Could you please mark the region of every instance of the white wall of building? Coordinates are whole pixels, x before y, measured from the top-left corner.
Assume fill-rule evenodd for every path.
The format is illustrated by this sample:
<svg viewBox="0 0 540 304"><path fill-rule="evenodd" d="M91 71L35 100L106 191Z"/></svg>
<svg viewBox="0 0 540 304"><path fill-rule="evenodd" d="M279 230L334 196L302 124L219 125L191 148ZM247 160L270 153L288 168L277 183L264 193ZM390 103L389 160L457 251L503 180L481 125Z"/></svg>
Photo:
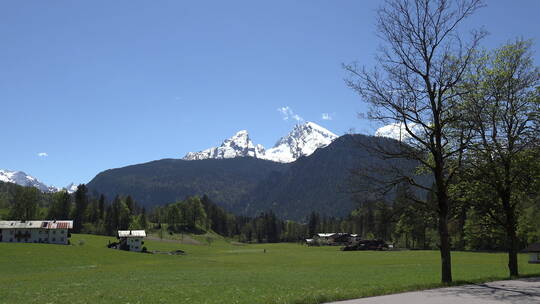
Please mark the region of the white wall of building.
<svg viewBox="0 0 540 304"><path fill-rule="evenodd" d="M63 244L68 244L68 229L52 229L30 228L5 228L0 230L2 235L1 242L28 243L40 243Z"/></svg>

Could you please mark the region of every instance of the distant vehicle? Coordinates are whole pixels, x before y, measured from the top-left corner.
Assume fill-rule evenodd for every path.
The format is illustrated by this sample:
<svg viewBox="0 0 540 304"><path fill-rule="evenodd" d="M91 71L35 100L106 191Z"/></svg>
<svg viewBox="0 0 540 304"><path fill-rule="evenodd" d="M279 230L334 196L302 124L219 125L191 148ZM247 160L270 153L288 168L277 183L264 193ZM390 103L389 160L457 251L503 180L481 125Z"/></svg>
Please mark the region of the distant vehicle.
<svg viewBox="0 0 540 304"><path fill-rule="evenodd" d="M380 251L385 250L389 250L389 245L387 244L382 240L361 240L354 244L349 245L342 248L340 249L343 251L351 251L370 250L378 250Z"/></svg>

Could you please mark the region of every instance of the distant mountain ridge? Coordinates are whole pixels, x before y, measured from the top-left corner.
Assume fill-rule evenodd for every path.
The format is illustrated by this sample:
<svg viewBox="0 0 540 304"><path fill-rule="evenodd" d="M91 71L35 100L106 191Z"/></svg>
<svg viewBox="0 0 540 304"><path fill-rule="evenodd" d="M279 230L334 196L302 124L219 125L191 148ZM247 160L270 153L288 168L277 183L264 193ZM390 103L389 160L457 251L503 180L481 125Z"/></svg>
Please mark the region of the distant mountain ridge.
<svg viewBox="0 0 540 304"><path fill-rule="evenodd" d="M225 140L219 147L214 147L198 152L189 152L184 156L183 160L222 159L241 157L251 157L285 163L289 163L294 161L303 156L311 155L316 149L328 146L334 140L339 137L330 131L312 122L305 123L296 125L290 133L282 138L271 148L267 150L261 145L255 145L250 138L247 130L238 131L233 137Z"/></svg>
<svg viewBox="0 0 540 304"><path fill-rule="evenodd" d="M50 186L40 181L36 178L21 171L15 171L0 169L0 181L9 183L13 183L21 186L30 187L34 187L45 193L51 193L60 191L64 189L70 193L76 192L76 187L73 183L63 188L59 188L54 186Z"/></svg>

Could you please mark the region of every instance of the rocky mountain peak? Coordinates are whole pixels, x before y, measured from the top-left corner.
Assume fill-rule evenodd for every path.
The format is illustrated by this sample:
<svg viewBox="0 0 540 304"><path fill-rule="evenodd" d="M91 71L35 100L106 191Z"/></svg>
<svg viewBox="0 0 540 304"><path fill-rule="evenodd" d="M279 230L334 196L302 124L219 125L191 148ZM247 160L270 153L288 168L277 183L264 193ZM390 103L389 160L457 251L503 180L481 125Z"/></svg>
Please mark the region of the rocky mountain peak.
<svg viewBox="0 0 540 304"><path fill-rule="evenodd" d="M282 138L275 144L273 148L267 150L260 144L255 145L251 140L247 131L243 130L238 132L230 138L225 140L219 147L214 147L198 152L190 152L182 159L189 160L197 160L213 158L217 159L241 157L254 157L279 162L292 162L300 157L310 155L318 148L324 147L331 143L338 136L322 127L312 122L305 123L296 125L290 133Z"/></svg>

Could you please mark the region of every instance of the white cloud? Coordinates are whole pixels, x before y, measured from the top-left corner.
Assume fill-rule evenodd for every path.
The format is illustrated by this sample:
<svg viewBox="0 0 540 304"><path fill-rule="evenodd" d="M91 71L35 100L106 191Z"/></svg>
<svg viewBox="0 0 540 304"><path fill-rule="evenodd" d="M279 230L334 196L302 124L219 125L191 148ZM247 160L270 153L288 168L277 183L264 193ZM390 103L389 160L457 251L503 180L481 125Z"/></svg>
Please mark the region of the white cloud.
<svg viewBox="0 0 540 304"><path fill-rule="evenodd" d="M288 106L284 106L277 109L277 110L282 116L283 120L289 120L289 119L298 121L299 122L304 121L304 119L300 116L297 114L295 114L293 110Z"/></svg>
<svg viewBox="0 0 540 304"><path fill-rule="evenodd" d="M377 129L374 136L387 137L392 138L399 141L406 141L411 139L411 136L406 129L404 123L392 123ZM420 125L413 123L407 123L408 127L414 134L418 134L420 131Z"/></svg>
<svg viewBox="0 0 540 304"><path fill-rule="evenodd" d="M331 114L327 113L322 113L322 120L332 120L333 118Z"/></svg>
<svg viewBox="0 0 540 304"><path fill-rule="evenodd" d="M48 157L48 154L45 152L41 152L36 154L38 155L36 156L41 157Z"/></svg>

